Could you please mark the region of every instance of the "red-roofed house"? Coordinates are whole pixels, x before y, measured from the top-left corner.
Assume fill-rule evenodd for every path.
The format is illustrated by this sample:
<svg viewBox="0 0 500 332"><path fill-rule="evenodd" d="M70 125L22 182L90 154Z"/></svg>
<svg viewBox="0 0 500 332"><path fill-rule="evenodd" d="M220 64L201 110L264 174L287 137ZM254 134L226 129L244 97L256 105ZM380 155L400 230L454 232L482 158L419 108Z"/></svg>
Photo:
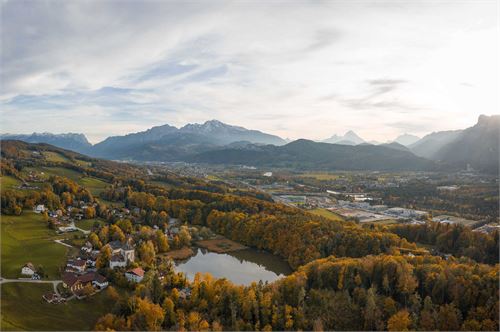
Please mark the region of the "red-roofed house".
<svg viewBox="0 0 500 332"><path fill-rule="evenodd" d="M141 268L139 267L137 268L136 268L129 270L125 273L125 277L130 281L137 282L141 282L144 276L145 271Z"/></svg>

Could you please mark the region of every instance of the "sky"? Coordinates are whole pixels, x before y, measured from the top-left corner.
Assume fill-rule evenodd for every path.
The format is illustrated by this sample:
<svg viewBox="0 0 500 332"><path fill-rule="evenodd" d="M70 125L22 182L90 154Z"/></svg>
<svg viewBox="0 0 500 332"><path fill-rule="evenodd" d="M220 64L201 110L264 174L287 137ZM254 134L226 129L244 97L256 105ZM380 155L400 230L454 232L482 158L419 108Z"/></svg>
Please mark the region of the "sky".
<svg viewBox="0 0 500 332"><path fill-rule="evenodd" d="M44 1L0 0L1 11L0 80L0 133L65 132L84 133L93 144L109 136L141 131L162 124L179 126L213 119L290 138L323 139L352 129L366 140L388 141L405 132L421 136L433 131L467 128L475 124L479 114L500 114L500 48L500 1L444 1L219 1Z"/></svg>

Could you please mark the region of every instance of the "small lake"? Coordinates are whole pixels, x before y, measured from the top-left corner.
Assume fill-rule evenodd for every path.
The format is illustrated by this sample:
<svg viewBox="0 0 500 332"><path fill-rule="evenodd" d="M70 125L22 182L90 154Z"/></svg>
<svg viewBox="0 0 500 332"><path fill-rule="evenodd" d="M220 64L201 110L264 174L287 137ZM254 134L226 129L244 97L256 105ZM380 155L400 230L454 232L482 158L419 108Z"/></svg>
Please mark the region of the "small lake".
<svg viewBox="0 0 500 332"><path fill-rule="evenodd" d="M252 249L247 249L220 254L200 248L193 248L196 254L187 260L176 262L176 270L185 273L188 279L192 280L197 272L208 273L217 278L226 278L236 284L248 285L255 281L271 282L293 272L288 263L277 256L269 253Z"/></svg>

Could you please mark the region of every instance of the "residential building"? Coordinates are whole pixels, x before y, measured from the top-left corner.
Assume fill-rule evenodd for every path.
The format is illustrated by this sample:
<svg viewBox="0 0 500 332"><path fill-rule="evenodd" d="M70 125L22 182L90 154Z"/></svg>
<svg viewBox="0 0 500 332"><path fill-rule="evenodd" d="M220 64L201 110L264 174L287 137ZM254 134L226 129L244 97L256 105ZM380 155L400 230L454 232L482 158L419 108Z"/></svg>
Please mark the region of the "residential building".
<svg viewBox="0 0 500 332"><path fill-rule="evenodd" d="M68 260L66 266L70 269L81 273L85 271L86 267L86 260L76 259L78 260Z"/></svg>
<svg viewBox="0 0 500 332"><path fill-rule="evenodd" d="M127 261L124 256L120 253L116 253L118 254L113 254L109 262L109 267L113 269L117 267L126 267L127 263Z"/></svg>
<svg viewBox="0 0 500 332"><path fill-rule="evenodd" d="M125 276L129 281L136 282L136 283L141 282L144 276L145 271L141 268L139 267L127 271L125 274Z"/></svg>
<svg viewBox="0 0 500 332"><path fill-rule="evenodd" d="M23 275L27 275L31 276L35 274L36 273L36 269L35 268L31 262L27 262L22 268L21 273Z"/></svg>
<svg viewBox="0 0 500 332"><path fill-rule="evenodd" d="M37 204L34 208L34 212L37 213L43 213L45 210L45 206L42 204L38 205Z"/></svg>

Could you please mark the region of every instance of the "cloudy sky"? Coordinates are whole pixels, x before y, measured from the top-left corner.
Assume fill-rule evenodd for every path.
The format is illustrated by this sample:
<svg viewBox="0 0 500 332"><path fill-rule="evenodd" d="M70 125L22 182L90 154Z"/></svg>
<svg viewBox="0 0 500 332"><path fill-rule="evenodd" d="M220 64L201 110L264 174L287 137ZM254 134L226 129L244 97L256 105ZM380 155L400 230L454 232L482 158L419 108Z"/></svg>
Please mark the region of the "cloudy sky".
<svg viewBox="0 0 500 332"><path fill-rule="evenodd" d="M0 131L13 133L50 132L83 132L94 143L108 136L142 130L166 123L177 126L214 119L291 138L321 139L352 129L365 139L388 140L403 132L423 135L431 131L462 128L473 125L479 115L499 113L499 50L500 30L498 1L317 1L232 1L23 1L1 0Z"/></svg>

